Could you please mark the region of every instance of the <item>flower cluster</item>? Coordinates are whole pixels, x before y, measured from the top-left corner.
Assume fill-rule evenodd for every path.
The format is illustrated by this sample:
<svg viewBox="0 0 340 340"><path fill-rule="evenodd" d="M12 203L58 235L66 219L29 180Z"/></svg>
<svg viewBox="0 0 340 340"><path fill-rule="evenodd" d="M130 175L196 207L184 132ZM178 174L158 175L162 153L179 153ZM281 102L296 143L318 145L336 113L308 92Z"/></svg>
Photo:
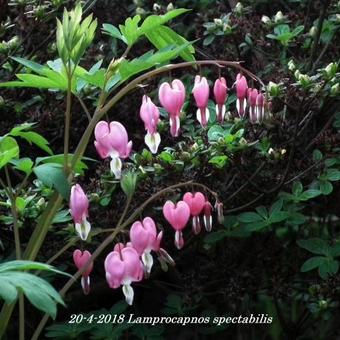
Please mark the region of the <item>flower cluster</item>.
<svg viewBox="0 0 340 340"><path fill-rule="evenodd" d="M200 234L201 228L200 216L203 212L203 219L205 228L207 231L211 231L212 225L212 219L211 215L212 211L212 205L201 192L196 192L194 193L188 192L184 194L183 199L175 204L171 201L166 202L163 207L163 214L165 218L173 228L175 231L175 246L180 250L184 245L184 241L182 231L192 216L192 230L195 235Z"/></svg>
<svg viewBox="0 0 340 340"><path fill-rule="evenodd" d="M154 260L151 252L157 253L160 263L174 265L174 261L165 249L160 246L163 238L163 231L157 232L157 227L155 221L150 217L146 217L141 221L137 221L133 223L129 231L130 241L125 244L118 242L107 256L104 263L106 278L109 286L114 289L121 287L124 295L128 304L132 304L134 296L134 292L131 286L132 282L138 282L150 275ZM183 199L175 204L168 200L163 207L163 213L165 218L175 231L175 245L180 250L184 245L184 241L182 231L188 223L191 216L192 218L192 231L196 236L201 230L201 217L203 214L203 222L206 230L211 232L212 226L212 206L204 194L200 192L187 192L183 195ZM89 203L86 195L78 183L72 187L70 202L71 212L76 224L76 229L82 240L86 240L90 231L90 227L87 221ZM93 262L89 262L92 254L86 250L76 249L73 254L73 260L78 270L83 270L81 282L84 294L88 294L90 290L90 274L93 269Z"/></svg>
<svg viewBox="0 0 340 340"><path fill-rule="evenodd" d="M109 122L99 121L94 129L95 139L94 144L100 157L104 159L111 157L110 168L116 179L120 179L122 170L122 160L129 157L132 149L132 142L128 140L128 135L124 126L120 123L116 121ZM254 88L248 88L248 84L244 75L238 74L235 82L233 86L236 90L237 101L236 102L236 109L240 118L245 118L249 112L249 121L253 124L258 123L262 123L265 118L265 109L269 107L266 102L264 94L261 91ZM186 88L180 79L175 79L170 83L164 82L159 86L158 96L160 104L167 112L169 117L170 133L172 137L178 137L180 133L180 118L186 96ZM156 154L161 141L161 137L157 130L158 125L160 121L160 111L149 96L144 95L140 109L140 117L144 124L146 134L144 139L145 143L153 154ZM208 124L210 113L208 106L210 91L208 80L204 76L196 75L192 92L197 108L196 117L202 128L206 128ZM223 123L226 116L226 101L228 97L228 87L225 77L220 77L214 82L213 93L216 104L215 108L217 121Z"/></svg>
<svg viewBox="0 0 340 340"><path fill-rule="evenodd" d="M115 289L121 286L128 304L132 304L134 293L131 283L141 281L143 277L147 277L150 273L153 265L153 257L151 254L152 251L158 254L159 259L173 265L174 262L166 250L160 247L163 235L162 231L157 234L157 229L154 220L150 217L146 217L141 221L134 222L130 229L130 241L125 245L121 243L116 244L113 251L108 254L104 264L107 282L111 288Z"/></svg>
<svg viewBox="0 0 340 340"><path fill-rule="evenodd" d="M134 295L131 283L140 281L149 275L154 262L152 252L156 253L160 262L173 264L172 258L161 246L163 231L158 232L155 221L150 217L146 217L141 221L134 222L129 231L130 241L125 244L121 243L116 244L111 252L106 257L104 265L108 284L112 288L122 287L127 303L132 304ZM202 228L202 221L207 232L212 230L212 205L204 194L200 192L186 192L181 200L176 203L168 200L163 207L163 214L165 218L175 231L175 246L180 250L184 245L183 230L192 218L192 232L196 235L200 233ZM120 179L122 171L122 161L130 156L132 145L125 128L122 124L116 121L109 122L101 121L96 124L94 133L95 137L94 145L101 158L111 158L110 167L116 179ZM238 74L234 85L237 97L236 108L239 116L243 119L249 112L249 119L251 123L259 123L263 121L265 114L265 98L261 91L248 87L247 81L244 75ZM179 80L175 78L171 83L165 82L160 85L158 93L160 102L164 109L168 112L170 125L170 133L174 138L180 135L180 118L186 95L185 85ZM92 225L87 221L88 216L89 200L78 183L72 187L70 199L70 209L74 222L76 230L82 240L87 240ZM140 110L140 117L143 122L146 131L145 142L153 154L157 152L161 139L157 127L160 120L160 113L159 109L148 96L144 94ZM208 79L197 74L192 92L197 108L196 116L198 121L203 128L207 127L210 115L208 104L210 93ZM220 76L214 83L213 92L216 104L216 117L218 122L223 123L226 115L226 101L228 97L228 89L226 79ZM83 271L81 283L85 294L89 294L90 284L90 274L93 268L93 263L89 263L91 256L90 251L76 249L73 255L74 262L78 269L82 269L87 263L87 268ZM219 223L223 223L223 205L220 201L215 203Z"/></svg>
<svg viewBox="0 0 340 340"><path fill-rule="evenodd" d="M86 195L80 185L76 184L77 185L72 186L69 204L70 208L70 212L73 219L75 225L75 229L81 239L81 240L85 241L87 239L91 229L91 225L87 220L88 215L89 201ZM83 251L76 249L73 254L73 259L76 266L79 270L83 267L90 258L91 254L88 250ZM88 294L90 290L90 278L89 276L93 268L93 264L92 262L82 274L81 284L84 292L84 294Z"/></svg>

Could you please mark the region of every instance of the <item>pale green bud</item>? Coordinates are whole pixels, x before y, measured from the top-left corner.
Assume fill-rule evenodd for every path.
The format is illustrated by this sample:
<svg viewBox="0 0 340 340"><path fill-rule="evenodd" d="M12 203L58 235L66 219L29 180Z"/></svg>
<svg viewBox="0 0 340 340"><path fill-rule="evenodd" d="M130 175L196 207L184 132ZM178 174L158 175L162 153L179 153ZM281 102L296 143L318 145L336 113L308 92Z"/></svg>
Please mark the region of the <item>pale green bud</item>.
<svg viewBox="0 0 340 340"><path fill-rule="evenodd" d="M335 84L331 87L330 94L333 96L335 96L339 94L340 93L339 89L340 91L340 86L338 82L337 84Z"/></svg>
<svg viewBox="0 0 340 340"><path fill-rule="evenodd" d="M302 87L307 87L311 84L311 80L309 76L305 74L300 74L299 78L299 82Z"/></svg>
<svg viewBox="0 0 340 340"><path fill-rule="evenodd" d="M310 36L313 37L316 35L316 27L314 26L312 26L309 32Z"/></svg>
<svg viewBox="0 0 340 340"><path fill-rule="evenodd" d="M336 72L337 72L338 66L336 63L332 62L333 63L328 64L326 68L325 67L325 72L327 76L327 77L331 78L335 76Z"/></svg>
<svg viewBox="0 0 340 340"><path fill-rule="evenodd" d="M288 69L293 72L296 70L296 66L293 60L290 60L288 63Z"/></svg>
<svg viewBox="0 0 340 340"><path fill-rule="evenodd" d="M285 18L282 12L283 11L279 11L275 14L274 19L275 23L277 23L282 22Z"/></svg>
<svg viewBox="0 0 340 340"><path fill-rule="evenodd" d="M242 14L243 9L243 5L239 2L238 2L235 7L234 10L235 13Z"/></svg>
<svg viewBox="0 0 340 340"><path fill-rule="evenodd" d="M270 81L268 85L268 91L270 95L270 96L274 97L278 97L280 94L280 88L279 84L277 84L273 82Z"/></svg>
<svg viewBox="0 0 340 340"><path fill-rule="evenodd" d="M162 8L161 7L158 3L154 3L153 6L153 11L157 12L158 11Z"/></svg>
<svg viewBox="0 0 340 340"><path fill-rule="evenodd" d="M261 19L261 20L264 24L268 24L272 21L271 20L268 16L264 15L263 15Z"/></svg>
<svg viewBox="0 0 340 340"><path fill-rule="evenodd" d="M218 18L215 18L214 21L215 25L218 26L222 26L223 24L222 20Z"/></svg>
<svg viewBox="0 0 340 340"><path fill-rule="evenodd" d="M299 80L299 78L301 74L299 70L296 70L294 74L295 79L298 80Z"/></svg>
<svg viewBox="0 0 340 340"><path fill-rule="evenodd" d="M174 8L174 6L172 2L170 2L167 7L166 10L168 11L172 11Z"/></svg>
<svg viewBox="0 0 340 340"><path fill-rule="evenodd" d="M133 195L135 191L137 179L137 175L135 172L129 171L124 173L123 174L120 183L122 189L128 198L131 198Z"/></svg>

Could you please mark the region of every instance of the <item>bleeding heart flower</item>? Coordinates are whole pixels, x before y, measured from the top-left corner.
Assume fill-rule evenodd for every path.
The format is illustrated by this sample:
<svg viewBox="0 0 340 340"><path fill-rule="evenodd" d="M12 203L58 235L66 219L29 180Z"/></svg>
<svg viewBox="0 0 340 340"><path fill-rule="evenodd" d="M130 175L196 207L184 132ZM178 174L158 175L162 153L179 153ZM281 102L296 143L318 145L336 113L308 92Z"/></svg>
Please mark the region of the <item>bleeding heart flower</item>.
<svg viewBox="0 0 340 340"><path fill-rule="evenodd" d="M249 119L252 124L255 124L257 120L256 109L256 102L258 94L258 93L257 89L253 88L249 88L248 91L248 96L249 114Z"/></svg>
<svg viewBox="0 0 340 340"><path fill-rule="evenodd" d="M137 252L134 248L130 246L125 246L120 245L117 247L115 247L114 251L110 252L107 256L105 260L104 265L106 273L106 278L108 283L111 288L115 289L123 285L123 292L126 298L126 302L130 305L133 303L134 293L131 283L141 281L143 277L143 266L141 261Z"/></svg>
<svg viewBox="0 0 340 340"><path fill-rule="evenodd" d="M73 253L73 259L75 264L79 271L83 268L90 258L91 257L91 253L87 250L83 251L76 249ZM85 295L89 294L90 290L90 273L92 272L93 268L93 262L89 262L91 263L88 265L86 270L82 273L82 277L81 282L82 288Z"/></svg>
<svg viewBox="0 0 340 340"><path fill-rule="evenodd" d="M203 211L203 215L204 225L207 232L210 232L212 229L212 210L213 208L210 202L207 200L204 204Z"/></svg>
<svg viewBox="0 0 340 340"><path fill-rule="evenodd" d="M131 243L133 247L142 257L142 261L147 273L150 273L153 265L153 258L150 251L154 251L158 252L160 248L160 244L163 235L162 230L157 236L156 226L154 221L151 217L147 217L142 221L137 221L131 226L130 233L130 237Z"/></svg>
<svg viewBox="0 0 340 340"><path fill-rule="evenodd" d="M202 211L203 208L206 200L204 195L200 192L190 193L192 192L186 192L183 197L183 201L186 202L190 209L191 216L193 216L192 223L192 229L194 234L199 234L201 230L201 226L199 216Z"/></svg>
<svg viewBox="0 0 340 340"><path fill-rule="evenodd" d="M210 115L208 107L209 93L209 86L206 78L198 75L196 75L195 80L195 84L193 89L192 92L194 96L198 109L196 115L196 116L202 127L206 127L208 123L209 117Z"/></svg>
<svg viewBox="0 0 340 340"><path fill-rule="evenodd" d="M177 137L179 135L180 123L180 116L181 112L185 99L185 88L183 84L179 79L175 79L170 84L166 82L162 83L159 89L159 99L162 106L166 109L169 114L170 132L173 137Z"/></svg>
<svg viewBox="0 0 340 340"><path fill-rule="evenodd" d="M217 119L221 124L224 120L226 109L225 102L227 98L227 90L228 90L226 81L224 77L220 77L219 79L216 79L214 86L214 93L216 104L216 115Z"/></svg>
<svg viewBox="0 0 340 340"><path fill-rule="evenodd" d="M110 124L104 121L99 121L96 126L94 132L96 141L94 143L98 153L101 158L111 157L111 161L110 166L112 171L118 180L121 176L121 172L122 164L121 159L124 159L130 156L132 145L132 141L128 141L128 137L127 132L125 128L121 123L114 121L110 123Z"/></svg>
<svg viewBox="0 0 340 340"><path fill-rule="evenodd" d="M265 117L265 100L264 96L261 92L257 95L256 102L256 113L257 121L258 123L262 123Z"/></svg>
<svg viewBox="0 0 340 340"><path fill-rule="evenodd" d="M70 201L69 200L70 211L75 224L75 228L77 232L82 240L86 240L91 229L91 224L87 221L88 213L89 202L87 197L80 185L77 184L72 186L71 190Z"/></svg>
<svg viewBox="0 0 340 340"><path fill-rule="evenodd" d="M158 147L160 143L161 139L159 133L157 133L157 125L159 121L159 117L160 115L158 107L156 106L148 96L144 95L143 97L142 104L140 110L140 116L144 123L147 133L145 137L145 142L148 147L153 154L157 153Z"/></svg>
<svg viewBox="0 0 340 340"><path fill-rule="evenodd" d="M239 116L242 118L245 116L247 103L246 101L247 95L248 86L246 78L241 74L239 73L237 76L235 84L236 88L237 100L236 105Z"/></svg>
<svg viewBox="0 0 340 340"><path fill-rule="evenodd" d="M170 224L176 231L175 236L175 244L178 249L180 249L183 247L184 243L182 232L182 230L186 225L190 217L190 209L188 205L184 201L180 201L175 204L171 201L167 201L163 207L163 214L166 219Z"/></svg>

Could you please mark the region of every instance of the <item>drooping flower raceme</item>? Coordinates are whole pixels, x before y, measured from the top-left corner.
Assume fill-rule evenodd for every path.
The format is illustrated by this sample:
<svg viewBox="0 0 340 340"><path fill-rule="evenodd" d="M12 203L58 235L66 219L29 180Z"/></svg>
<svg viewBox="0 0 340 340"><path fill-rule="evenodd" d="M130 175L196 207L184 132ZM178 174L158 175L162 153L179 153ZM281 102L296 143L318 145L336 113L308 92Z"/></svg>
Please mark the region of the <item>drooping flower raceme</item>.
<svg viewBox="0 0 340 340"><path fill-rule="evenodd" d="M185 227L190 217L190 209L188 205L184 201L180 201L175 204L171 201L167 201L163 207L163 214L165 218L175 230L175 244L178 249L181 249L184 245L184 241L182 233L183 228Z"/></svg>
<svg viewBox="0 0 340 340"><path fill-rule="evenodd" d="M106 274L106 278L108 283L111 288L115 289L123 285L123 293L128 304L132 305L134 296L134 292L132 286L131 288L131 283L140 281L143 277L143 265L140 260L138 252L131 246L125 246L121 244L117 244L112 252L109 253L106 258L104 264Z"/></svg>
<svg viewBox="0 0 340 340"><path fill-rule="evenodd" d="M159 100L162 106L166 109L169 114L170 132L173 137L177 137L179 135L180 123L180 116L181 112L185 99L185 88L183 84L179 79L175 79L170 84L166 82L162 83L159 89Z"/></svg>
<svg viewBox="0 0 340 340"><path fill-rule="evenodd" d="M235 84L236 88L236 92L237 98L236 105L239 116L242 118L244 117L246 113L247 99L247 94L248 86L246 78L241 74L239 73L237 76Z"/></svg>
<svg viewBox="0 0 340 340"><path fill-rule="evenodd" d="M137 221L131 226L130 233L130 240L133 247L138 253L142 258L143 263L147 273L150 273L153 265L153 258L150 251L154 251L158 252L160 248L160 244L163 235L162 231L157 235L156 225L153 219L149 217L145 217L141 223L141 221Z"/></svg>
<svg viewBox="0 0 340 340"><path fill-rule="evenodd" d="M148 96L144 95L142 100L142 104L140 110L140 116L144 123L147 133L145 137L145 142L148 147L152 153L156 154L161 140L160 135L157 131L157 125L159 121L159 117L160 115L158 107L156 106Z"/></svg>
<svg viewBox="0 0 340 340"><path fill-rule="evenodd" d="M90 252L86 250L84 251L79 250L81 249L76 249L73 253L73 259L75 264L78 269L79 270L83 268L86 263L87 263L91 256ZM90 273L92 272L93 268L93 262L91 262L88 266L86 270L82 273L81 284L84 294L89 294L90 290Z"/></svg>
<svg viewBox="0 0 340 340"><path fill-rule="evenodd" d="M127 158L130 154L132 146L132 141L128 141L128 137L127 132L124 126L120 123L116 121L109 123L103 121L99 121L96 126L94 132L96 141L94 143L98 153L102 159L103 158L111 157L110 167L116 178L119 179L121 176L121 172L122 164L121 159Z"/></svg>
<svg viewBox="0 0 340 340"><path fill-rule="evenodd" d="M70 211L72 217L75 225L75 229L82 240L86 240L91 229L91 225L87 220L88 214L89 202L87 197L80 185L77 184L72 186L71 191L70 199L69 203Z"/></svg>
<svg viewBox="0 0 340 340"><path fill-rule="evenodd" d="M186 192L183 197L183 201L189 206L191 215L193 217L192 220L192 229L194 234L199 234L201 230L200 218L199 217L200 213L201 213L204 206L206 200L204 195L200 192L190 193L192 192Z"/></svg>
<svg viewBox="0 0 340 340"><path fill-rule="evenodd" d="M210 115L208 107L209 93L209 86L206 78L199 75L196 75L195 79L195 83L194 87L192 91L193 94L198 108L196 114L197 119L201 125L202 127L206 127L208 123L209 117Z"/></svg>
<svg viewBox="0 0 340 340"><path fill-rule="evenodd" d="M225 102L227 98L227 90L228 90L225 78L223 77L218 78L220 79L216 79L214 86L214 95L216 103L216 115L217 119L221 124L224 120L226 109Z"/></svg>

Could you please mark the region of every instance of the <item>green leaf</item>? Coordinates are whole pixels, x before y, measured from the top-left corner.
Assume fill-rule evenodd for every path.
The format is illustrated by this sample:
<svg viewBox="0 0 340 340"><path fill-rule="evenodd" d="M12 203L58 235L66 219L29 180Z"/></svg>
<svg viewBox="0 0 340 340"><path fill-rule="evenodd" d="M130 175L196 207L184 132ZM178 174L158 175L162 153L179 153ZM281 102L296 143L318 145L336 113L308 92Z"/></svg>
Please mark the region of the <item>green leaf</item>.
<svg viewBox="0 0 340 340"><path fill-rule="evenodd" d="M269 225L268 221L265 221L261 220L263 221L253 222L245 225L245 231L251 232L254 231L259 231L263 229Z"/></svg>
<svg viewBox="0 0 340 340"><path fill-rule="evenodd" d="M210 164L212 164L218 168L222 169L228 162L228 156L224 155L220 155L222 156L216 156L212 157L209 161Z"/></svg>
<svg viewBox="0 0 340 340"><path fill-rule="evenodd" d="M151 68L152 67L161 65L167 63L178 56L187 46L187 44L180 45L176 45L172 44L165 47L154 53L150 51L138 58L129 61L125 59L120 62L118 70L120 76L119 79L119 83L123 82L130 78L131 76ZM109 88L113 87L110 84Z"/></svg>
<svg viewBox="0 0 340 340"><path fill-rule="evenodd" d="M254 212L247 212L243 213L238 216L238 220L241 222L246 223L251 223L256 222L263 221L263 217L258 214Z"/></svg>
<svg viewBox="0 0 340 340"><path fill-rule="evenodd" d="M18 159L13 159L9 162L13 165L14 165L14 168L20 171L24 172L28 175L32 172L33 162L30 158L22 158Z"/></svg>
<svg viewBox="0 0 340 340"><path fill-rule="evenodd" d="M314 149L316 150L313 150L313 159L315 162L320 161L322 160L323 156L322 152L318 149Z"/></svg>
<svg viewBox="0 0 340 340"><path fill-rule="evenodd" d="M302 272L306 272L314 269L320 266L323 262L325 258L326 257L322 257L318 256L317 257L313 257L309 259L305 262L304 263L301 267L300 271Z"/></svg>
<svg viewBox="0 0 340 340"><path fill-rule="evenodd" d="M13 136L18 136L24 139L31 144L33 143L34 144L49 154L52 155L53 153L49 146L48 147L48 142L44 137L37 133L32 131L20 131L15 133L11 132L14 130L12 130L9 134Z"/></svg>
<svg viewBox="0 0 340 340"><path fill-rule="evenodd" d="M330 251L330 247L328 246L327 242L319 238L310 238L312 239L298 240L297 243L298 245L303 248L315 254L319 254L327 256L329 256Z"/></svg>
<svg viewBox="0 0 340 340"><path fill-rule="evenodd" d="M208 243L209 244L214 244L223 239L228 235L228 232L225 230L221 230L214 232L210 233L204 238L204 242Z"/></svg>
<svg viewBox="0 0 340 340"><path fill-rule="evenodd" d="M41 163L45 164L50 163L56 163L62 165L64 164L64 154L60 154L51 156L43 157L38 157L36 160L36 165L40 164ZM75 173L80 175L84 175L84 170L88 169L87 165L82 161L85 160L89 160L94 161L93 159L84 157L83 158L82 160L77 160L77 161L74 168ZM72 161L74 155L72 154L68 154L68 157L69 161Z"/></svg>
<svg viewBox="0 0 340 340"><path fill-rule="evenodd" d="M321 193L324 195L329 195L333 190L333 186L331 182L327 181L319 181L319 185Z"/></svg>
<svg viewBox="0 0 340 340"><path fill-rule="evenodd" d="M45 70L46 70L46 66L44 66L33 61L29 60L19 57L11 57L11 59L12 59L19 63L38 74L43 75Z"/></svg>
<svg viewBox="0 0 340 340"><path fill-rule="evenodd" d="M70 214L68 209L64 209L57 212L57 213L54 217L52 224L64 223L72 220L72 218Z"/></svg>
<svg viewBox="0 0 340 340"><path fill-rule="evenodd" d="M277 223L281 222L289 217L289 213L284 211L278 211L273 213L272 213L269 218L270 223Z"/></svg>
<svg viewBox="0 0 340 340"><path fill-rule="evenodd" d="M49 187L53 187L62 195L65 200L69 200L70 191L70 187L65 174L63 170L63 166L57 163L47 163L36 166L33 170L38 179L45 185Z"/></svg>
<svg viewBox="0 0 340 340"><path fill-rule="evenodd" d="M340 171L336 169L328 169L326 173L327 179L330 181L339 181L340 179Z"/></svg>
<svg viewBox="0 0 340 340"><path fill-rule="evenodd" d="M238 220L241 222L246 223L250 223L254 222L263 221L263 218L258 214L254 212L247 212L243 213L238 216Z"/></svg>
<svg viewBox="0 0 340 340"><path fill-rule="evenodd" d="M31 261L10 261L0 264L0 279L1 285L0 294L0 298L4 299L8 304L14 302L18 296L18 292L23 292L27 299L38 309L48 314L54 319L56 315L56 303L65 304L56 290L45 280L35 275L25 272L20 272L24 270L46 270L62 274L69 275L59 271L48 265Z"/></svg>
<svg viewBox="0 0 340 340"><path fill-rule="evenodd" d="M129 46L132 46L138 39L140 35L138 24L140 22L141 18L138 14L132 18L127 18L124 25L119 25L120 30L122 34L126 40Z"/></svg>
<svg viewBox="0 0 340 340"><path fill-rule="evenodd" d="M19 148L17 143L14 138L7 136L6 136L1 139L0 140L0 169L7 164L12 160L15 158L19 157Z"/></svg>
<svg viewBox="0 0 340 340"><path fill-rule="evenodd" d="M27 203L25 199L21 197L17 197L15 203L17 210L21 213L23 212L25 208Z"/></svg>
<svg viewBox="0 0 340 340"><path fill-rule="evenodd" d="M194 61L195 59L193 55L195 51L192 45L184 38L168 27L164 26L160 26L160 27L151 31L146 34L146 36L151 43L158 49L166 48L167 46L172 45L180 46L184 45L188 46L178 54L186 61Z"/></svg>
<svg viewBox="0 0 340 340"><path fill-rule="evenodd" d="M323 262L319 267L319 274L322 279L327 279L328 277L337 273L339 268L339 263L338 261L326 258L325 257Z"/></svg>
<svg viewBox="0 0 340 340"><path fill-rule="evenodd" d="M142 34L145 34L150 32L174 18L180 15L189 11L191 11L187 9L179 8L180 9L175 9L170 11L163 15L151 15L146 18L141 26L140 30Z"/></svg>
<svg viewBox="0 0 340 340"><path fill-rule="evenodd" d="M313 189L312 189L304 191L299 197L299 200L302 201L306 201L313 198L318 196L321 195L321 191Z"/></svg>
<svg viewBox="0 0 340 340"><path fill-rule="evenodd" d="M111 24L104 23L102 26L102 31L106 34L110 35L111 37L116 38L121 40L126 44L127 44L127 40L126 39L121 33L118 28L114 26Z"/></svg>
<svg viewBox="0 0 340 340"><path fill-rule="evenodd" d="M301 182L299 181L297 181L293 183L292 190L293 195L298 196L303 192L303 186Z"/></svg>
<svg viewBox="0 0 340 340"><path fill-rule="evenodd" d="M331 246L330 254L332 257L336 257L340 256L340 242L337 243Z"/></svg>
<svg viewBox="0 0 340 340"><path fill-rule="evenodd" d="M277 201L271 206L269 214L271 215L279 211L281 211L281 210L283 206L283 200L282 198Z"/></svg>
<svg viewBox="0 0 340 340"><path fill-rule="evenodd" d="M0 274L1 272L12 271L24 271L31 270L48 271L63 275L70 277L73 277L67 273L58 270L52 266L47 264L33 261L21 260L13 260L15 261L11 261L5 262L0 264Z"/></svg>
<svg viewBox="0 0 340 340"><path fill-rule="evenodd" d="M264 219L267 219L268 217L268 212L266 208L267 207L261 206L260 206L256 208L257 213Z"/></svg>

